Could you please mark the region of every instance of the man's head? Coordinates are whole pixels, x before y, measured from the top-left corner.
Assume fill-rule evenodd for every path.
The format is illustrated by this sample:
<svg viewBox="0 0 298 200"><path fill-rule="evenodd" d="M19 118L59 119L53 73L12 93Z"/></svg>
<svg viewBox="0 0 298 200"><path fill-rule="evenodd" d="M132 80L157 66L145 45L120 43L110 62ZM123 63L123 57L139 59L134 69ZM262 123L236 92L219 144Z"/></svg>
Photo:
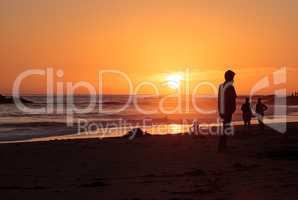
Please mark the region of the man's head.
<svg viewBox="0 0 298 200"><path fill-rule="evenodd" d="M233 71L229 70L225 72L224 77L225 75L225 80L228 81L233 81L235 74Z"/></svg>

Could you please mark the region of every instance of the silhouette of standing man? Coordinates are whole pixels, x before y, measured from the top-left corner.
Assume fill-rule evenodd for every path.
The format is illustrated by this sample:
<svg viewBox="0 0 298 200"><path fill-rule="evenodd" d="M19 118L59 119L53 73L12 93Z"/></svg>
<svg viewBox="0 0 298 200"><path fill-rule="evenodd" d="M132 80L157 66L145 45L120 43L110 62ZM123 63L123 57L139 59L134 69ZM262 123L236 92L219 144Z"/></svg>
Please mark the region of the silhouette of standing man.
<svg viewBox="0 0 298 200"><path fill-rule="evenodd" d="M225 72L225 82L219 86L218 99L218 110L220 118L223 120L223 131L219 138L218 148L218 152L221 152L227 148L227 135L230 130L231 132L231 127L230 125L232 120L232 116L236 109L236 99L237 97L235 89L233 85L234 78L235 74L233 71L229 70Z"/></svg>

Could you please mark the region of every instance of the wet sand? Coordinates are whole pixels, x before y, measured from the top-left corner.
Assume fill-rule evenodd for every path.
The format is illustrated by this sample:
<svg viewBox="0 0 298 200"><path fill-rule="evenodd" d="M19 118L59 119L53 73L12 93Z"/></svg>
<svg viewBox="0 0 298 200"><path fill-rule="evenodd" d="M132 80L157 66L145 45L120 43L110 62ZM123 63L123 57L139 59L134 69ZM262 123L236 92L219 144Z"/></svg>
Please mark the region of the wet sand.
<svg viewBox="0 0 298 200"><path fill-rule="evenodd" d="M205 136L195 137L186 135L148 136L130 140L122 138L98 139L64 140L9 144L0 144L0 195L1 199L112 199L232 199L279 199L298 199L298 193L297 189L298 177L298 123L289 123L287 134L280 134L268 128L263 131L254 126L250 129L245 129L241 127L237 127L235 136L229 137L229 151L220 154L216 152L217 136Z"/></svg>

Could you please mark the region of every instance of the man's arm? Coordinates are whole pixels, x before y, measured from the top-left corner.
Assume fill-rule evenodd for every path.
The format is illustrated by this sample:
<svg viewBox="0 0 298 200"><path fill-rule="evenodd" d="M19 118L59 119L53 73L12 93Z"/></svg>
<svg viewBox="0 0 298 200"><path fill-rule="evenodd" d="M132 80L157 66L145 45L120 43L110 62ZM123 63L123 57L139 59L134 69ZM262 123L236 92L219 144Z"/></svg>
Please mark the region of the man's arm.
<svg viewBox="0 0 298 200"><path fill-rule="evenodd" d="M224 104L223 106L223 101L224 101L222 96L223 92L222 94L223 91L222 90L223 88L222 87L224 86L220 85L218 91L218 113L221 118L223 118L223 114L222 112L223 108Z"/></svg>
<svg viewBox="0 0 298 200"><path fill-rule="evenodd" d="M231 86L231 95L232 109L233 107L232 112L234 113L236 110L236 100L237 96L234 86Z"/></svg>
<svg viewBox="0 0 298 200"><path fill-rule="evenodd" d="M234 86L232 86L233 90L233 96L235 100L237 98L237 94L235 89Z"/></svg>

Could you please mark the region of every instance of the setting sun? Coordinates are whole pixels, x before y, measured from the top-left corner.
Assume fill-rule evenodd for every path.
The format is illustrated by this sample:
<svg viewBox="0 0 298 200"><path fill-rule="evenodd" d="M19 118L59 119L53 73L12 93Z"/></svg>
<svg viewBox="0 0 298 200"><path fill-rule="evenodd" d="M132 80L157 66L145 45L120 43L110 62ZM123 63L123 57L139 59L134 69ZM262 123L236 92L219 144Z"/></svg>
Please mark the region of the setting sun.
<svg viewBox="0 0 298 200"><path fill-rule="evenodd" d="M180 74L167 74L165 80L166 78L166 84L169 88L174 89L178 89L180 86L182 79L183 81L183 76Z"/></svg>

